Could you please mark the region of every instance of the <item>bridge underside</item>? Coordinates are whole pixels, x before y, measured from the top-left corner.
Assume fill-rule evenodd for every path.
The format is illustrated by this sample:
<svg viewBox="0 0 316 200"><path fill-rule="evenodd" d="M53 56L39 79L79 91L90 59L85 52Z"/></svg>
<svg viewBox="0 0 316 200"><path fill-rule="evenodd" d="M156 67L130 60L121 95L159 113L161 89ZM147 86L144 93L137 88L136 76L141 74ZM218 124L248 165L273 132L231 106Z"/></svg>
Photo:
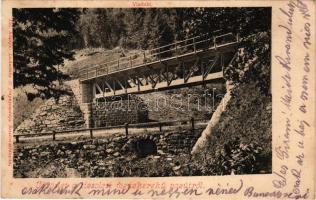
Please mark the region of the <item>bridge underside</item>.
<svg viewBox="0 0 316 200"><path fill-rule="evenodd" d="M236 44L231 44L208 49L201 51L185 54L180 56L163 59L150 63L143 64L136 67L123 69L112 73L103 75L100 71L92 78L80 81L82 84L92 86L92 99L101 98L134 93L144 93L148 92L166 90L194 85L199 85L204 84L218 80L223 79L223 70L225 66L229 65L236 51Z"/></svg>

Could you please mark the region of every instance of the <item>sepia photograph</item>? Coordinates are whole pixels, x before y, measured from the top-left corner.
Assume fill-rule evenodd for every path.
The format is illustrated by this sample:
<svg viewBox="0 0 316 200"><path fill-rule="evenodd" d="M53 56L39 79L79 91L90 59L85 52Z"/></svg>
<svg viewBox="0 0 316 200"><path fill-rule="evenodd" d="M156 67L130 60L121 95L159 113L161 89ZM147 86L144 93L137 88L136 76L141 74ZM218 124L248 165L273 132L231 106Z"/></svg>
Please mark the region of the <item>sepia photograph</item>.
<svg viewBox="0 0 316 200"><path fill-rule="evenodd" d="M67 178L90 177L161 177L184 176L212 176L272 173L272 104L271 81L271 7L193 7L189 8L13 8L12 13L13 45L13 128L13 178Z"/></svg>

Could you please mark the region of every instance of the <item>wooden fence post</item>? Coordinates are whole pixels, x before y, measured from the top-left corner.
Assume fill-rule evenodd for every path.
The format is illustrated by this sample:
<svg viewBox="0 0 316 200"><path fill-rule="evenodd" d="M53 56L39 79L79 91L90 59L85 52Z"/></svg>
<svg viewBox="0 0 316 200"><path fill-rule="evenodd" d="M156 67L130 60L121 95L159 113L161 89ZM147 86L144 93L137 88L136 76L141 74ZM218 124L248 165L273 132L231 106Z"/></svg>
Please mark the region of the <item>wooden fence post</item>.
<svg viewBox="0 0 316 200"><path fill-rule="evenodd" d="M90 131L90 138L93 139L93 134L92 129L88 130Z"/></svg>
<svg viewBox="0 0 316 200"><path fill-rule="evenodd" d="M191 121L191 125L192 131L193 133L195 128L194 125L194 118L192 116Z"/></svg>
<svg viewBox="0 0 316 200"><path fill-rule="evenodd" d="M162 125L163 124L159 123L159 131L162 132Z"/></svg>
<svg viewBox="0 0 316 200"><path fill-rule="evenodd" d="M54 130L52 134L53 136L53 141L55 141L56 137L55 139L55 134Z"/></svg>
<svg viewBox="0 0 316 200"><path fill-rule="evenodd" d="M19 136L18 135L14 136L16 137L16 143L19 143Z"/></svg>
<svg viewBox="0 0 316 200"><path fill-rule="evenodd" d="M125 123L125 135L127 139L128 136L128 123Z"/></svg>

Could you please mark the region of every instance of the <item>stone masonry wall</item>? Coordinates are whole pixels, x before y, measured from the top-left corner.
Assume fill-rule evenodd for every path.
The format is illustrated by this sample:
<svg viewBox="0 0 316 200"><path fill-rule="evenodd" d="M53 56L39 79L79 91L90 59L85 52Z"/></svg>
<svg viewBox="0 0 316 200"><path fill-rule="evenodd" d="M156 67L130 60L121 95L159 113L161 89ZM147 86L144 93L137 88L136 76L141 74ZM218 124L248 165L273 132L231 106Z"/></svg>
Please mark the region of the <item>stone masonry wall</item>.
<svg viewBox="0 0 316 200"><path fill-rule="evenodd" d="M95 127L100 127L109 126L122 125L126 123L132 124L139 123L148 122L148 111L142 99L138 98L131 99L119 100L115 101L105 102L92 103L92 117L93 123Z"/></svg>
<svg viewBox="0 0 316 200"><path fill-rule="evenodd" d="M83 102L82 91L82 87L79 81L79 79L73 79L75 80L67 81L65 84L69 86L71 89L83 115L84 119L84 127L86 128L90 128L91 126L91 102L89 103L85 103Z"/></svg>
<svg viewBox="0 0 316 200"><path fill-rule="evenodd" d="M43 162L48 163L56 162L58 165L68 169L70 168L78 173L77 176L85 177L86 176L90 177L101 176L99 177L111 176L111 170L115 168L115 164L131 159L131 156L135 155L135 151L148 151L148 146L137 147L141 149L136 150L135 145L138 141L145 140L154 142L157 149L153 154L141 159L158 159L163 158L172 164L174 155L189 154L192 147L200 135L201 130L195 130L195 133L185 130L187 131L181 131L165 133L161 132L155 134L131 136L127 138L121 134L113 135L106 138L93 139L81 141L63 142L53 142L49 144L35 145L25 146L27 145L17 146L14 152L14 177L59 177L64 175L57 175L52 172L48 174L40 174L42 170L37 170L42 168ZM56 169L57 174L64 170L62 169Z"/></svg>
<svg viewBox="0 0 316 200"><path fill-rule="evenodd" d="M121 125L125 123L140 123L148 121L148 112L144 104L140 98L136 98L125 100L111 102L104 107L99 107L94 103L82 103L80 84L78 80L73 80L65 83L65 85L68 89L71 95L66 95L61 97L57 103L53 98L49 99L42 105L26 120L21 123L15 130L15 134L22 134L43 133L55 131L61 131L75 129L94 127L110 126ZM119 104L119 108L114 108Z"/></svg>
<svg viewBox="0 0 316 200"><path fill-rule="evenodd" d="M55 131L62 131L66 130L83 128L84 124L84 120L83 115L74 97L66 95L61 97L57 103L53 98L47 100L45 103L35 110L35 112L26 120L21 123L15 130L15 134L24 134L43 133Z"/></svg>

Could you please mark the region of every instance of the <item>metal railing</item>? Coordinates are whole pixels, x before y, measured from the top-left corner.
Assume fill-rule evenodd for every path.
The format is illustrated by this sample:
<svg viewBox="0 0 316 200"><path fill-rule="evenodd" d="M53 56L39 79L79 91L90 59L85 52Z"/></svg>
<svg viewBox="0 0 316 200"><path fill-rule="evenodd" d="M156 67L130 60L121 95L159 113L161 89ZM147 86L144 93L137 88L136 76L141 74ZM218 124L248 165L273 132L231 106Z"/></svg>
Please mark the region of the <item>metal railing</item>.
<svg viewBox="0 0 316 200"><path fill-rule="evenodd" d="M29 138L47 136L51 136L52 140L55 141L56 139L56 135L61 134L71 135L74 133L78 133L89 134L90 138L94 138L94 133L95 131L117 129L124 129L125 135L127 138L128 136L130 127L131 128L159 128L160 133L161 132L163 131L163 127L177 126L182 125L190 125L192 131L194 131L196 127L196 123L199 122L206 122L209 120L203 119L196 119L192 118L188 120L176 120L172 121L156 122L149 122L145 123L131 124L125 123L124 125L112 126L103 127L91 128L75 129L60 131L54 131L43 133L21 134L16 134L12 136L15 137L16 144L20 142L20 138Z"/></svg>
<svg viewBox="0 0 316 200"><path fill-rule="evenodd" d="M232 33L228 33L210 38L206 35L199 36L179 41L173 43L149 50L144 50L139 53L134 54L129 56L116 59L105 63L82 67L79 71L79 79L82 80L89 79L97 77L101 75L107 75L125 69L137 67L145 64L149 64L154 62L181 56L194 53L200 52L211 48L215 49L219 47L239 42L239 36Z"/></svg>

